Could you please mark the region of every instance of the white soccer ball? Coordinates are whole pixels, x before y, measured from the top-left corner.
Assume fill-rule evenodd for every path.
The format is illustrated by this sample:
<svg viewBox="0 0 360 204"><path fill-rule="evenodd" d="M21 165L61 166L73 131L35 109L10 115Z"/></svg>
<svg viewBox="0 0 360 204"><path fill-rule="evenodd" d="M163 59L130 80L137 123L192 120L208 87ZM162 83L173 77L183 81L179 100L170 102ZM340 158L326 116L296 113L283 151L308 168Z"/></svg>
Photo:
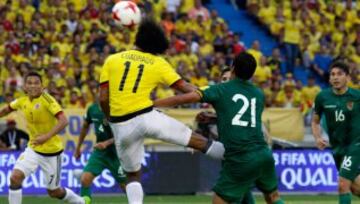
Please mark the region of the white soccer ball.
<svg viewBox="0 0 360 204"><path fill-rule="evenodd" d="M124 26L133 26L139 24L141 20L141 12L137 5L134 3L130 1L121 1L117 3L113 6L112 12L112 16L116 24Z"/></svg>

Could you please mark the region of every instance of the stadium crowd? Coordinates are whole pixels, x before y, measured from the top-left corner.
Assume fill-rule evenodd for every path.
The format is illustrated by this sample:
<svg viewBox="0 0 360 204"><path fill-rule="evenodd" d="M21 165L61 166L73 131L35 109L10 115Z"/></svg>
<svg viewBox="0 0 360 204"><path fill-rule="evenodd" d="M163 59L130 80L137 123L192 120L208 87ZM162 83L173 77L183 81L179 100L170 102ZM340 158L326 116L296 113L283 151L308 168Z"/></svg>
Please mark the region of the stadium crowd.
<svg viewBox="0 0 360 204"><path fill-rule="evenodd" d="M200 87L218 83L222 69L230 64L235 55L246 50L256 58L258 66L253 80L265 91L267 107L299 107L305 114L311 106L314 97L321 90L319 83L326 81L328 64L335 58L345 59L352 66L352 87L359 87L360 44L360 6L355 7L349 0L346 4L339 1L326 4L322 0L314 1L278 1L272 0L248 1L248 10L279 40L281 47L273 49L271 56L265 56L261 51L261 42L255 40L248 49L241 40L241 34L232 32L225 21L218 15L216 10L209 10L203 6L201 0L138 0L137 2L145 15L153 16L161 23L170 41L170 49L165 57L182 76L190 82ZM0 103L6 103L22 95L22 76L31 70L35 70L42 74L47 91L55 97L64 108L84 108L93 101L94 91L97 85L101 68L105 58L112 53L133 48L135 29L114 25L111 10L114 0L55 0L35 1L25 0L13 1L9 0L0 2ZM309 74L307 85L303 85L294 74L293 69L307 69ZM153 94L153 98L163 98L174 94L173 90L166 87L159 87ZM286 71L282 71L283 64Z"/></svg>
<svg viewBox="0 0 360 204"><path fill-rule="evenodd" d="M356 1L349 0L343 1L328 1L324 0L310 1L281 1L269 0L255 1L251 0L247 2L247 9L266 30L276 37L284 54L285 61L284 66L285 72L290 73L294 73L294 69L305 69L307 73L315 78L318 83L327 85L329 65L334 61L339 60L345 61L350 67L351 77L350 87L359 88L360 67L360 4Z"/></svg>

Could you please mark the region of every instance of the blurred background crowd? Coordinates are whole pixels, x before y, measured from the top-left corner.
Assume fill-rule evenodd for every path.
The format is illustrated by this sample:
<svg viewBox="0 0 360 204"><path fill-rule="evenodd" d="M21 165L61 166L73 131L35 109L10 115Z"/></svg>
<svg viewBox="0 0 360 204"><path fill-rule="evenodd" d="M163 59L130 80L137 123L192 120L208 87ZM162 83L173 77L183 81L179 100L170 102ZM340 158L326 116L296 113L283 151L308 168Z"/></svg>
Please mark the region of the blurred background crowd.
<svg viewBox="0 0 360 204"><path fill-rule="evenodd" d="M211 85L220 82L221 70L230 65L234 56L240 52L247 51L255 57L258 65L253 81L259 85L266 94L266 107L299 107L305 115L312 106L313 99L320 90L328 86L328 67L334 59L343 59L351 66L351 81L349 86L359 89L360 43L360 5L351 1L301 0L286 1L276 0L258 0L238 1L239 6L244 3L249 13L259 25L277 39L279 46L272 49L271 55L267 56L262 53L261 41L256 40L247 48L241 39L242 33L232 32L225 21L219 16L216 10L210 10L205 7L207 1L195 0L136 0L145 16L153 16L163 27L170 42L170 47L165 57L181 76L191 83L200 87ZM30 70L35 70L42 74L44 87L66 108L84 108L94 101L94 94L102 65L109 54L133 48L136 30L114 25L111 11L113 0L5 0L0 2L0 103L4 104L24 94L22 90L23 81L22 77ZM173 91L166 87L158 87L153 94L153 98L161 98L173 95ZM307 80L299 80L298 70L301 70L301 77Z"/></svg>

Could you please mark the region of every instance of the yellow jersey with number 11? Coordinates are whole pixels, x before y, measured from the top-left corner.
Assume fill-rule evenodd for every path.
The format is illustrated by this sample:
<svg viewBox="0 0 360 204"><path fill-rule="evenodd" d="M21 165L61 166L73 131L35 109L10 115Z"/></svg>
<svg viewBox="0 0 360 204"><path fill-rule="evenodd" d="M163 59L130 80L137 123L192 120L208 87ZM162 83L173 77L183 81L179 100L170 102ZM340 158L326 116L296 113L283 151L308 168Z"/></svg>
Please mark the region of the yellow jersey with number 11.
<svg viewBox="0 0 360 204"><path fill-rule="evenodd" d="M103 66L100 78L100 84L108 83L109 87L110 116L115 117L124 116L150 107L154 104L150 97L151 91L160 84L164 84L170 86L181 78L180 77L169 63L164 58L154 55L135 50L130 50L111 55L106 60Z"/></svg>

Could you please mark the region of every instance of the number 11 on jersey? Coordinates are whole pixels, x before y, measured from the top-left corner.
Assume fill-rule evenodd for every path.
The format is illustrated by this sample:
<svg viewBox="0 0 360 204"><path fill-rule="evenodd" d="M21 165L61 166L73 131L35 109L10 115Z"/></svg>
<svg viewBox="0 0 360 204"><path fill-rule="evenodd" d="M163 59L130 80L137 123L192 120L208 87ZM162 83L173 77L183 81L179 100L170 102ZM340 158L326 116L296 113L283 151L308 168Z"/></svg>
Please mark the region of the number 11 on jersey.
<svg viewBox="0 0 360 204"><path fill-rule="evenodd" d="M131 62L127 61L123 64L125 65L125 69L121 80L120 83L119 87L119 91L123 91L125 85L126 79L128 75L129 69L130 71ZM143 74L144 66L143 64L140 64L138 67L139 70L138 73L134 86L132 90L133 93L136 93Z"/></svg>

